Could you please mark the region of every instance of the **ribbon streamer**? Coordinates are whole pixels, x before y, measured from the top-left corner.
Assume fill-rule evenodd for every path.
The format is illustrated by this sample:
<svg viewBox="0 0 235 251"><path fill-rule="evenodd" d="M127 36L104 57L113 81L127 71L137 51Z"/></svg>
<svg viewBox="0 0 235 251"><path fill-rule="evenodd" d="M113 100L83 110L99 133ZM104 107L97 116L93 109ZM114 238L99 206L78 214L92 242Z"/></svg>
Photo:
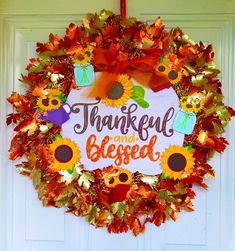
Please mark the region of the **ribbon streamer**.
<svg viewBox="0 0 235 251"><path fill-rule="evenodd" d="M120 10L121 18L123 21L126 17L126 0L120 0Z"/></svg>

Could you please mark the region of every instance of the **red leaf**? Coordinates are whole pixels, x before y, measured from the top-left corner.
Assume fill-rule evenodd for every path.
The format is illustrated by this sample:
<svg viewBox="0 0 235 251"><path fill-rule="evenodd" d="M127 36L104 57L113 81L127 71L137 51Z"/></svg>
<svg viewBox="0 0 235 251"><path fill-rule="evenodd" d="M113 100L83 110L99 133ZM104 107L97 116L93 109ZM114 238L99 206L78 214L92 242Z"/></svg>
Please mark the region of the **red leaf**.
<svg viewBox="0 0 235 251"><path fill-rule="evenodd" d="M72 22L66 30L66 34L64 38L64 42L65 46L69 47L75 45L77 43L79 35L78 32L78 26L77 26L74 24Z"/></svg>
<svg viewBox="0 0 235 251"><path fill-rule="evenodd" d="M212 137L215 142L214 148L215 150L216 151L220 153L221 153L225 150L226 146L227 145L229 144L227 140L226 139L222 137L219 138L215 136L213 137Z"/></svg>
<svg viewBox="0 0 235 251"><path fill-rule="evenodd" d="M211 44L207 46L205 53L205 60L207 63L212 61L214 57L214 54L213 49Z"/></svg>

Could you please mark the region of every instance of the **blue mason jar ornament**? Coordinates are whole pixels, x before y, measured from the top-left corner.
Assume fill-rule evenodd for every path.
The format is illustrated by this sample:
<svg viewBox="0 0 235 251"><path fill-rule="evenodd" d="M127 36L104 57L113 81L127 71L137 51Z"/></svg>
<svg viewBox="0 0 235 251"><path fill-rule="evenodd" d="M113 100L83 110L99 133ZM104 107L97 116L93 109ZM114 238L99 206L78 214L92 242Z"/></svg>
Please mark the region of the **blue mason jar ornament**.
<svg viewBox="0 0 235 251"><path fill-rule="evenodd" d="M193 130L196 123L196 117L195 113L190 112L185 112L184 110L180 110L177 114L173 124L173 129L178 132L188 135L192 133Z"/></svg>
<svg viewBox="0 0 235 251"><path fill-rule="evenodd" d="M76 85L80 87L90 86L95 79L95 75L94 68L91 62L92 62L93 56L92 48L83 48L79 50L79 52L74 54L71 58L74 66L74 77Z"/></svg>
<svg viewBox="0 0 235 251"><path fill-rule="evenodd" d="M91 85L94 80L95 80L95 76L94 69L93 65L89 63L90 64L75 64L74 67L74 73L75 81L77 86L82 87Z"/></svg>
<svg viewBox="0 0 235 251"><path fill-rule="evenodd" d="M173 123L173 129L176 131L187 135L192 134L194 127L196 123L196 113L200 111L203 107L202 102L197 98L182 97L180 100L180 105L181 109L180 110L177 114L175 119Z"/></svg>

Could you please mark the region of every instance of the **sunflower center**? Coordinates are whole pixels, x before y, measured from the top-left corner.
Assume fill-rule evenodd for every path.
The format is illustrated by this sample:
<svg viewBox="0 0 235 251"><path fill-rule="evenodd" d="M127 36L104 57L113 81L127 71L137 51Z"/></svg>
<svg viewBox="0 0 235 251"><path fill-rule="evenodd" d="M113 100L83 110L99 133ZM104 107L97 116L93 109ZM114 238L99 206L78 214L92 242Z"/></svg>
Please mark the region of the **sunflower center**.
<svg viewBox="0 0 235 251"><path fill-rule="evenodd" d="M177 79L178 75L178 73L176 71L172 70L171 70L168 75L168 77L172 80L173 80Z"/></svg>
<svg viewBox="0 0 235 251"><path fill-rule="evenodd" d="M186 166L187 162L185 157L183 157L185 156L179 153L175 153L171 155L168 159L168 164L169 168L173 171L178 172L183 171Z"/></svg>
<svg viewBox="0 0 235 251"><path fill-rule="evenodd" d="M90 51L86 51L85 53L89 58L91 56L91 52Z"/></svg>
<svg viewBox="0 0 235 251"><path fill-rule="evenodd" d="M83 61L84 60L84 56L80 54L78 58L79 61Z"/></svg>
<svg viewBox="0 0 235 251"><path fill-rule="evenodd" d="M117 100L117 99L121 98L124 92L124 89L121 83L119 82L114 82L114 83L112 87L109 91L108 96L109 99Z"/></svg>
<svg viewBox="0 0 235 251"><path fill-rule="evenodd" d="M128 175L125 173L121 173L119 176L119 180L122 182L126 182L128 179Z"/></svg>
<svg viewBox="0 0 235 251"><path fill-rule="evenodd" d="M115 178L111 178L109 182L109 184L113 184L115 180L113 179Z"/></svg>
<svg viewBox="0 0 235 251"><path fill-rule="evenodd" d="M73 151L72 150L69 146L65 145L61 145L57 147L55 151L55 157L58 162L64 163L68 162L72 159L73 155Z"/></svg>
<svg viewBox="0 0 235 251"><path fill-rule="evenodd" d="M165 66L162 65L158 67L158 71L160 72L164 72L165 70Z"/></svg>
<svg viewBox="0 0 235 251"><path fill-rule="evenodd" d="M57 105L58 103L59 102L55 99L53 99L52 102L53 105Z"/></svg>
<svg viewBox="0 0 235 251"><path fill-rule="evenodd" d="M49 104L49 99L47 97L46 99L42 99L42 103L44 106L48 106Z"/></svg>

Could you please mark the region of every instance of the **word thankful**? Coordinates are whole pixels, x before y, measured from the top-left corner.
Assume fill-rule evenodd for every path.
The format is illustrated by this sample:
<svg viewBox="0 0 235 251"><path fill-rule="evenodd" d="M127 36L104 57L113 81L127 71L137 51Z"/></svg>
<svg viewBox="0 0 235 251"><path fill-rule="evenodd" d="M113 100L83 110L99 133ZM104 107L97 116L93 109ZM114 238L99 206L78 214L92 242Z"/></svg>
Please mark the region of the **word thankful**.
<svg viewBox="0 0 235 251"><path fill-rule="evenodd" d="M173 122L169 123L173 117L175 111L173 107L170 107L165 113L163 118L156 116L150 116L146 114L139 116L138 110L138 106L136 104L132 104L128 107L123 105L120 109L121 115L106 115L102 117L99 113L99 107L100 99L94 103L76 103L72 105L71 111L74 113L80 113L81 109L83 110L83 123L79 123L75 124L74 128L75 134L83 134L87 129L89 124L93 127L99 132L103 131L105 129L111 130L115 129L119 129L121 134L126 135L129 131L131 129L138 133L139 138L143 141L145 141L148 139L149 135L148 129L154 128L157 133L162 133L166 137L171 137L175 131L171 127L172 123ZM169 126L170 129L168 129L168 124Z"/></svg>
<svg viewBox="0 0 235 251"><path fill-rule="evenodd" d="M97 139L95 133L89 136L86 144L86 148L87 158L93 162L97 162L101 159L113 159L115 165L120 166L123 164L128 165L131 160L143 159L148 157L150 161L155 162L160 158L160 152L154 150L155 145L157 141L157 135L152 136L148 144L146 144L141 147L137 144L131 145L133 146L114 143L115 144L110 144L110 136L105 136L99 146L96 141Z"/></svg>

